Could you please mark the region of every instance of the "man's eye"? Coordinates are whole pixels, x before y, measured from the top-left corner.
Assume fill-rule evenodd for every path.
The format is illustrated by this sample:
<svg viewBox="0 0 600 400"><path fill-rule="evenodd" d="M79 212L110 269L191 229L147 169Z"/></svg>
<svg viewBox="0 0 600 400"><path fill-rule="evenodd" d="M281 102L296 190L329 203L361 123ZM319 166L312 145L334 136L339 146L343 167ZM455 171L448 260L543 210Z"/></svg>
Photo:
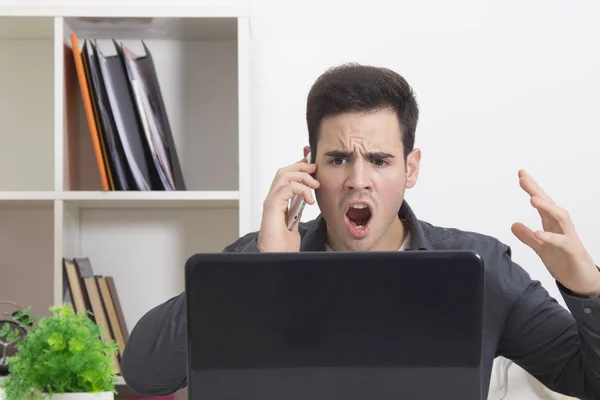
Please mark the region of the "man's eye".
<svg viewBox="0 0 600 400"><path fill-rule="evenodd" d="M378 166L383 166L385 164L385 160L383 159L376 159L372 161Z"/></svg>
<svg viewBox="0 0 600 400"><path fill-rule="evenodd" d="M337 164L338 165L342 164L344 160L343 158L335 158L334 160L333 158L333 163Z"/></svg>

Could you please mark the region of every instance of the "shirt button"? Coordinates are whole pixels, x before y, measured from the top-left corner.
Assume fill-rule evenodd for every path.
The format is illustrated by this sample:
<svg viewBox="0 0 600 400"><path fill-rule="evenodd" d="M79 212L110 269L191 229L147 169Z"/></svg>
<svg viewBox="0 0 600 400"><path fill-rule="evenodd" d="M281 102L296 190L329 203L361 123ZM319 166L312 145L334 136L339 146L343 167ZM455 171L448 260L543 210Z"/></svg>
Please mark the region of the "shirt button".
<svg viewBox="0 0 600 400"><path fill-rule="evenodd" d="M592 310L590 307L584 307L583 310L583 312L587 314L591 314Z"/></svg>

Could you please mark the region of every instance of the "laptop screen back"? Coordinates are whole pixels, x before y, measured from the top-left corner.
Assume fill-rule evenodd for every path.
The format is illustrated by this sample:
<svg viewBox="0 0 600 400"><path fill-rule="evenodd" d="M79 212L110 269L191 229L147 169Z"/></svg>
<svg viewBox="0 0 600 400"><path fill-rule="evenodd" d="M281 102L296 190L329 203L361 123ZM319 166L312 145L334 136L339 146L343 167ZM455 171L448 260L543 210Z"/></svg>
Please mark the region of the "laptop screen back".
<svg viewBox="0 0 600 400"><path fill-rule="evenodd" d="M191 257L186 265L186 287L188 322L188 382L190 399L312 399L375 399L399 398L424 399L435 398L471 400L481 398L481 369L483 286L483 264L479 257L469 252L380 252L358 253L326 252L278 254L199 254Z"/></svg>

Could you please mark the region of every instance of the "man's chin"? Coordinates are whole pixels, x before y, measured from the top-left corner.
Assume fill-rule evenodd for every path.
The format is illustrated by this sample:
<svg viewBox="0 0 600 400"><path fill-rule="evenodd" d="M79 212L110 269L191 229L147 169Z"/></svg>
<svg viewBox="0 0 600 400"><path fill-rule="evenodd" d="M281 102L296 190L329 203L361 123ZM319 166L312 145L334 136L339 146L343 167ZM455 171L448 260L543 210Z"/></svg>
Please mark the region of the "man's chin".
<svg viewBox="0 0 600 400"><path fill-rule="evenodd" d="M344 248L348 251L371 251L375 244L372 239L372 237L368 234L357 238L348 234L344 239Z"/></svg>
<svg viewBox="0 0 600 400"><path fill-rule="evenodd" d="M334 236L334 240L328 239L329 245L334 251L370 251L375 245L373 238L372 226L370 223L362 229L349 226L348 221L346 220L336 226L339 228L332 231L328 231L328 237Z"/></svg>

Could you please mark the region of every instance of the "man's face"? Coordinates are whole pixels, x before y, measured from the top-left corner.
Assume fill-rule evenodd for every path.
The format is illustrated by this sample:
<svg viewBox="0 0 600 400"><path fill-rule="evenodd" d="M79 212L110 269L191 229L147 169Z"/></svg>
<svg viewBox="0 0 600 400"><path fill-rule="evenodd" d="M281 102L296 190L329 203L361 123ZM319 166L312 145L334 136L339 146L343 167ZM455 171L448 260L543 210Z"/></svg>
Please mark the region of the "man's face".
<svg viewBox="0 0 600 400"><path fill-rule="evenodd" d="M317 148L316 160L317 166L315 177L320 183L319 189L315 190L316 199L323 216L327 223L327 242L333 250L353 250L357 251L378 250L397 250L402 243L404 228L398 217L398 212L403 201L406 188L413 187L417 180L420 157L419 149L411 152L405 165L401 127L394 111L387 109L366 113L348 113L326 118L322 122Z"/></svg>

